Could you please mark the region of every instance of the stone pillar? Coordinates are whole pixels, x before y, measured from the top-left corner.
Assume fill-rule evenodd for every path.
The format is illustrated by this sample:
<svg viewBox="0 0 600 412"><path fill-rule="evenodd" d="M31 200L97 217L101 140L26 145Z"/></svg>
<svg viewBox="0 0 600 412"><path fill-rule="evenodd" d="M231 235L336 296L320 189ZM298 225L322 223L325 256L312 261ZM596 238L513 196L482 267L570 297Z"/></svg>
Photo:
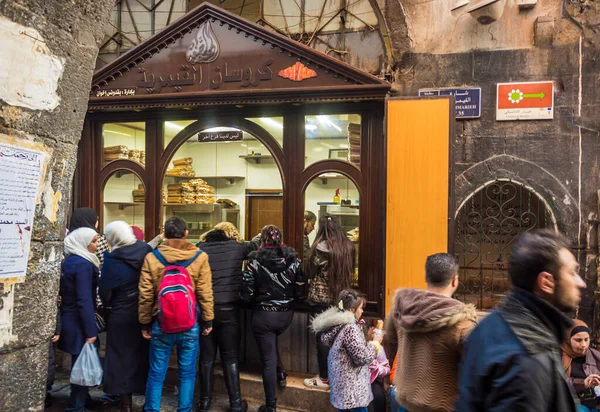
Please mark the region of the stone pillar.
<svg viewBox="0 0 600 412"><path fill-rule="evenodd" d="M77 148L86 112L91 79L94 70L98 49L115 0L0 0L0 143L47 152L48 162L42 174L32 230L30 250L26 276L18 279L0 279L0 411L42 411L44 407L48 344L54 330L62 251L62 242L71 199L71 188L77 157Z"/></svg>

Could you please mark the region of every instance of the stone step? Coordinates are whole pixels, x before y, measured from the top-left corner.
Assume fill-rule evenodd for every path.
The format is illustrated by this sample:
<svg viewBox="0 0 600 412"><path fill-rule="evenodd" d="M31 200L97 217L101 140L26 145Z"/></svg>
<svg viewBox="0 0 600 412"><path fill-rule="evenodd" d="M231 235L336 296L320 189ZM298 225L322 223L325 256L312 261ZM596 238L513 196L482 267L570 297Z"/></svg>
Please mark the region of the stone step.
<svg viewBox="0 0 600 412"><path fill-rule="evenodd" d="M330 403L329 395L329 391L318 389L314 389L304 386L303 380L311 375L293 373L288 375L287 380L287 385L284 389L278 386L277 393L277 401L278 407L299 411L314 412L324 412L337 411ZM260 373L252 372L241 372L240 376L242 395L244 398L253 402L264 403L264 393L262 377ZM213 392L222 396L227 396L227 392L223 376L223 371L216 367Z"/></svg>
<svg viewBox="0 0 600 412"><path fill-rule="evenodd" d="M63 412L67 406L70 390L68 379L68 375L62 373L56 380L51 392L53 401L52 406L45 408L45 412ZM164 385L161 407L161 412L176 412L177 408L177 396L175 393L173 385ZM229 408L229 404L227 396L216 395L213 400L211 407L211 412L227 412ZM144 396L133 396L134 412L141 412L143 407L144 400ZM118 405L111 405L105 404L94 411L99 412L117 412L120 410ZM101 387L90 388L90 394L94 400L99 401L104 394ZM260 402L249 401L249 405L248 412L257 412L261 404ZM296 412L298 409L289 409L282 407L278 407L277 412Z"/></svg>

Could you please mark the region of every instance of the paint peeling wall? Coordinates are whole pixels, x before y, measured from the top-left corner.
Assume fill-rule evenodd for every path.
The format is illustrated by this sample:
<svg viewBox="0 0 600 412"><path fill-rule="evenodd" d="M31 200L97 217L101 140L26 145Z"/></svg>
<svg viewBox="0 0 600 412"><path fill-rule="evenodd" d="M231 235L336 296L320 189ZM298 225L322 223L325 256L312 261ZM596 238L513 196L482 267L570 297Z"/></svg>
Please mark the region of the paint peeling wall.
<svg viewBox="0 0 600 412"><path fill-rule="evenodd" d="M64 68L64 58L55 57L47 46L45 41L38 31L15 23L6 18L0 17L0 65L0 99L13 106L18 106L36 110L52 110L58 106L60 99L57 93L58 82L62 75Z"/></svg>
<svg viewBox="0 0 600 412"><path fill-rule="evenodd" d="M70 207L73 174L76 162L77 148L87 107L87 99L99 42L102 38L103 25L108 19L113 0L94 1L50 0L42 2L31 0L3 0L0 4L0 142L47 152L48 163L43 170L37 200L26 278L3 280L0 284L0 411L42 411L44 402L48 343L54 329L63 239L68 211Z"/></svg>

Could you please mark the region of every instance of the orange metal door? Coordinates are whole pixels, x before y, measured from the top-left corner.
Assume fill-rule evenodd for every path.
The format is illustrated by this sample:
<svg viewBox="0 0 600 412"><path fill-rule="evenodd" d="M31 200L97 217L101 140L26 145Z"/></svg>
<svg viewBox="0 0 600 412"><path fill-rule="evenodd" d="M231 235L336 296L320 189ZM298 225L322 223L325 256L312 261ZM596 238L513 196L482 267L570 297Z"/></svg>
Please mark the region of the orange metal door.
<svg viewBox="0 0 600 412"><path fill-rule="evenodd" d="M452 151L454 124L454 101L452 97L434 98L390 99L387 103L387 187L386 232L386 312L390 309L395 290L399 288L422 288L426 287L424 268L425 259L430 254L448 251L451 214L453 207L453 195Z"/></svg>

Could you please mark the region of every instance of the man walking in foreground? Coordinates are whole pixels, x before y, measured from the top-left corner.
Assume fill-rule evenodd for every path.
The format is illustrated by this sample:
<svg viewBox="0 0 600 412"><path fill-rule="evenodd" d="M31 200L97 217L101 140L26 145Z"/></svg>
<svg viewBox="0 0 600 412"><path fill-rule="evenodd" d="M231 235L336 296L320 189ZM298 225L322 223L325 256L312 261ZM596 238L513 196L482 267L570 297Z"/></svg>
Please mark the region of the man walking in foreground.
<svg viewBox="0 0 600 412"><path fill-rule="evenodd" d="M455 409L459 412L532 412L576 412L576 398L566 380L560 357L560 344L565 341L565 334L573 323L563 312L573 311L577 309L585 283L579 275L579 265L569 249L569 242L561 235L547 230L524 233L515 241L509 261L509 275L515 289L507 295L497 310L484 319L467 339L459 381L459 399Z"/></svg>
<svg viewBox="0 0 600 412"><path fill-rule="evenodd" d="M139 321L144 327L143 334L146 339L150 339L150 364L144 412L159 412L163 385L173 346L177 346L179 388L178 403L178 412L188 412L192 410L196 372L196 362L199 344L199 328L196 308L200 307L202 335L207 335L212 331L213 309L212 277L207 255L185 239L188 234L186 222L179 217L171 217L165 224L164 234L166 239L154 252L147 255L143 265L139 283Z"/></svg>
<svg viewBox="0 0 600 412"><path fill-rule="evenodd" d="M413 289L401 289L397 291L393 301L393 306L387 321L387 340L392 343L397 339L398 347L397 364L394 381L397 403L411 412L451 411L456 401L458 367L464 339L475 325L476 311L474 305L466 305L452 298L459 285L458 272L459 266L455 256L445 253L428 256L425 266L427 290Z"/></svg>

